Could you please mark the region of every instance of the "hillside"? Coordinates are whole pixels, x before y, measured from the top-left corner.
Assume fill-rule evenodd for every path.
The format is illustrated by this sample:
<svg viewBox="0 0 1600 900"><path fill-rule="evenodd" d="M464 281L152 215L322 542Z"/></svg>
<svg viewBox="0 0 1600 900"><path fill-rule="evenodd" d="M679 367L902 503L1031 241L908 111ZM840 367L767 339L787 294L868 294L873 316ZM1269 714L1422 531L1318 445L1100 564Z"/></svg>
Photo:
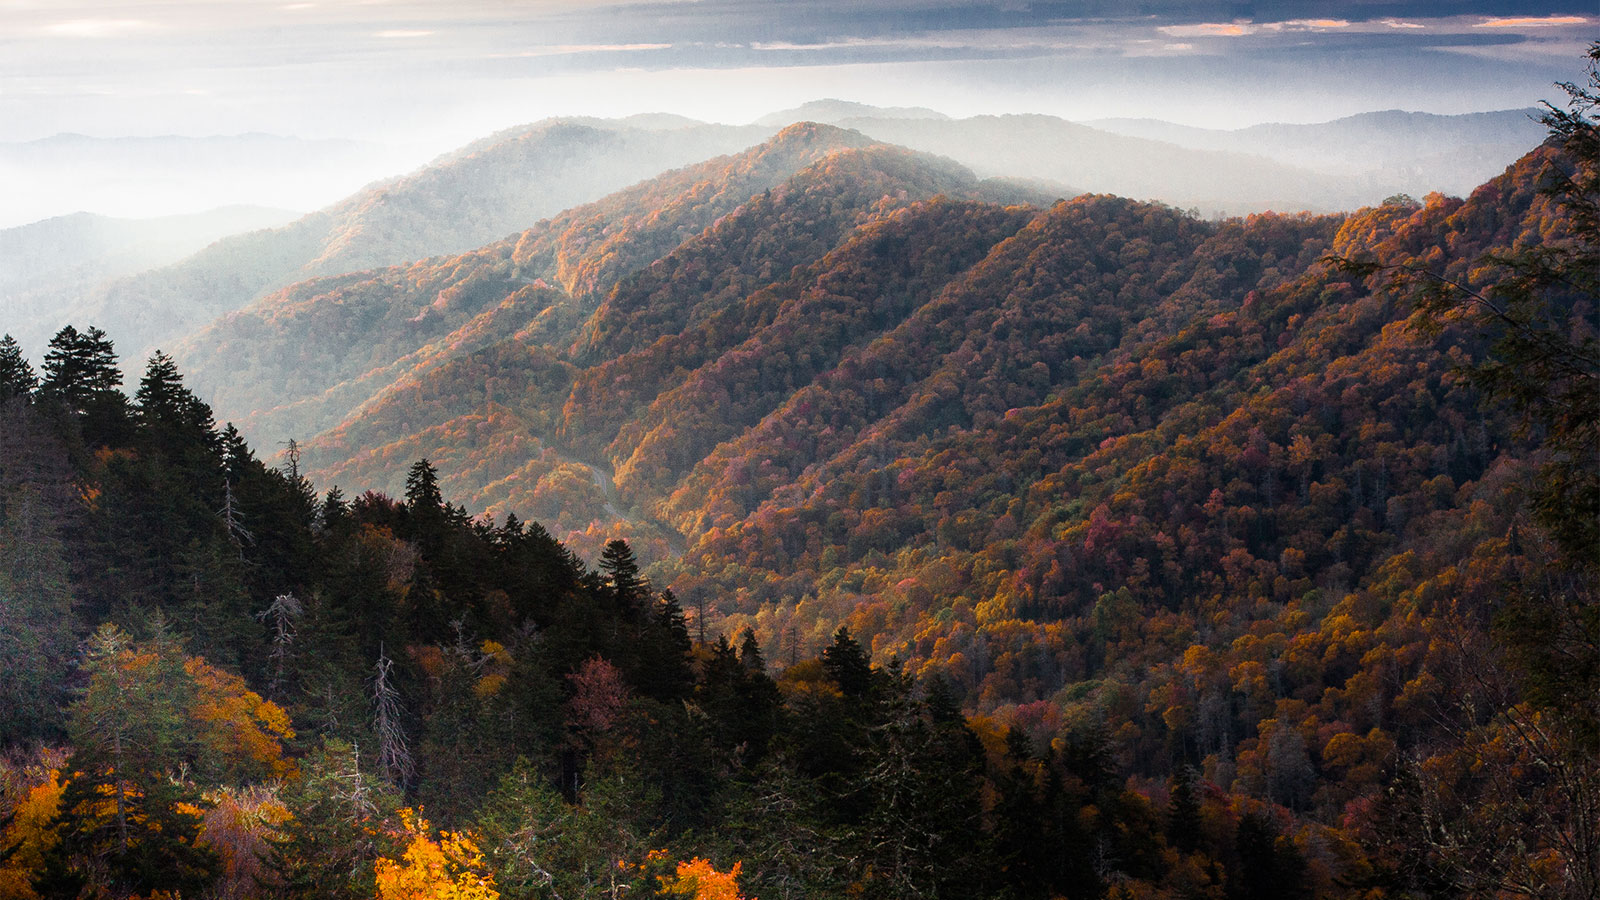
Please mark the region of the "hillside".
<svg viewBox="0 0 1600 900"><path fill-rule="evenodd" d="M1437 639L1454 627L1481 641L1512 555L1531 577L1550 563L1546 544L1528 544L1518 496L1534 470L1527 443L1457 370L1487 352L1475 329L1418 332L1396 292L1321 261L1329 254L1415 266L1470 284L1499 277L1476 262L1495 247L1569 245L1569 221L1541 189L1572 165L1549 147L1534 151L1465 199L1437 196L1326 216L1260 215L1209 223L1168 207L1097 194L1035 206L994 204L969 170L827 126L805 125L745 153L666 175L466 255L302 284L220 321L191 356L200 377L240 365L245 386L222 390L255 430L303 427L300 464L318 484L410 492L417 458L433 461L442 493L498 520L535 518L582 557L623 536L710 633L751 632L753 653L797 661L834 650L842 624L876 663L959 695L996 748L1006 727L1018 746L1090 746L1148 796L1189 765L1231 824L1267 802L1318 885L1370 876L1388 820L1373 810L1400 741L1431 748L1441 766L1461 762L1438 719L1472 700L1437 672L1483 672L1477 658ZM1568 296L1581 319L1594 299Z"/></svg>
<svg viewBox="0 0 1600 900"><path fill-rule="evenodd" d="M45 335L66 321L93 321L120 335L119 347L138 358L271 290L320 275L331 275L471 249L521 230L543 218L674 167L738 149L771 132L764 129L701 125L653 130L623 126L551 120L503 134L408 175L373 185L342 201L281 227L233 237L176 264L119 280L61 311Z"/></svg>
<svg viewBox="0 0 1600 900"><path fill-rule="evenodd" d="M794 222L773 222L786 214L833 217L832 234L883 205L883 194L866 194L848 181L857 172L818 170L785 187L785 183L832 151L867 144L862 136L823 126L795 126L773 140L736 156L714 159L641 184L596 203L574 208L521 234L463 256L428 259L410 266L354 274L300 284L223 320L185 344L181 354L219 405L251 431L285 426L292 433L313 433L328 416L340 417L355 405L324 394L331 389L345 390L352 377L368 383L367 396L394 380L366 376L398 364L408 368L436 340L445 351L471 335L479 342L506 335L484 327L506 315L473 319L503 303L534 306L512 327L537 329L541 342L566 348L594 312L590 340L600 339L619 306L658 292L659 270L642 273L619 285L627 272L641 270L707 228L710 232L688 243L677 256L692 260L696 252L738 252L751 271L731 278L730 292L827 250L826 240L792 246ZM979 190L972 177L945 165L887 187L895 192L914 189L921 196L962 185ZM300 402L328 405L329 413L298 412L291 407ZM294 353L292 360L279 361L268 354ZM896 178L890 173L866 173L881 180ZM771 226L792 230L762 235ZM250 377L234 378L241 366Z"/></svg>

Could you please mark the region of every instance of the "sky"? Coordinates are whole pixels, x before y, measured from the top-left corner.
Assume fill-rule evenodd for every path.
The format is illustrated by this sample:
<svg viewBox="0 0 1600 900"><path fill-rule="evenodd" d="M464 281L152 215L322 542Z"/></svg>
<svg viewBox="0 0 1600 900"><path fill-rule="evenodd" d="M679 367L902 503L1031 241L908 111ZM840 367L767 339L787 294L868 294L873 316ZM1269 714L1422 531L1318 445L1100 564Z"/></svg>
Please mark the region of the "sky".
<svg viewBox="0 0 1600 900"><path fill-rule="evenodd" d="M665 111L732 123L823 96L887 105L923 105L954 115L1039 111L1079 120L1129 114L1224 128L1270 121L1321 121L1364 110L1394 108L1455 112L1526 106L1553 93L1551 82L1577 78L1583 45L1600 34L1594 0L1462 2L1365 0L1177 3L1172 0L956 3L935 0L678 0L632 4L600 0L0 0L0 141L28 140L68 131L100 136L258 132L389 141L457 141L549 115Z"/></svg>
<svg viewBox="0 0 1600 900"><path fill-rule="evenodd" d="M1453 113L1525 107L1559 95L1551 83L1580 78L1582 50L1600 31L1594 0L1269 0L1137 0L1005 0L967 4L928 0L447 0L0 0L0 147L66 132L102 137L262 133L379 143L416 162L497 130L555 115L673 112L704 120L740 123L823 96L890 106L925 106L953 116L1033 111L1070 118L1149 117L1200 126L1234 128L1266 121L1317 122L1378 108Z"/></svg>

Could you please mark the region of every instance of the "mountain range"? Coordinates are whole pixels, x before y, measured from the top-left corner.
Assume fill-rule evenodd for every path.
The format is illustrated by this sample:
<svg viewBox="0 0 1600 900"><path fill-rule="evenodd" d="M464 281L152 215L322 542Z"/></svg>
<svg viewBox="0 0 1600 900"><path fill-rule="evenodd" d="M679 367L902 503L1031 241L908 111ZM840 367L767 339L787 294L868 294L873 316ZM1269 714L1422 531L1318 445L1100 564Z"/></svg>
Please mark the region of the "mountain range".
<svg viewBox="0 0 1600 900"><path fill-rule="evenodd" d="M303 469L317 482L398 492L416 458L433 460L445 492L473 510L539 519L582 554L625 535L684 599L710 598L720 622L755 626L770 653L820 646L841 621L920 672L946 674L983 707L1047 699L1110 664L1084 655L1119 609L1184 609L1236 594L1302 606L1315 622L1336 598L1368 581L1493 486L1511 438L1449 374L1450 341L1416 341L1394 298L1319 262L1326 253L1402 258L1432 252L1446 272L1467 268L1481 251L1559 228L1536 188L1552 157L1533 152L1465 199L1396 200L1353 213L1205 221L1168 206L1101 195L1026 198L945 159L873 142L855 130L797 124L755 148L655 178L468 253L304 282L263 298L191 337L177 352L194 382L263 446L298 439ZM1232 611L1223 632L1244 633L1276 607Z"/></svg>
<svg viewBox="0 0 1600 900"><path fill-rule="evenodd" d="M1595 476L1596 157L1593 81L1517 151L1509 114L1460 122L1404 115L1152 141L1034 115L956 119L824 101L798 114L839 120L730 128L662 116L555 120L492 135L295 222L224 238L178 263L115 280L57 312L115 332L130 404L100 331L63 331L41 380L9 339L0 349L0 658L11 660L1 701L0 884L32 895L110 879L172 890L366 897L447 879L474 896L592 896L629 879L628 895L736 892L742 865L761 896L1281 898L1594 893L1586 786L1596 782ZM126 228L79 216L0 234L32 262L13 282L71 281L136 244ZM1483 158L1408 147L1389 134L1478 135ZM1502 150L1512 157L1461 197L1407 187L1460 176ZM1213 217L1183 196L1273 206L1286 191L1290 210ZM1417 169L1415 182L1361 166L1361 154Z"/></svg>
<svg viewBox="0 0 1600 900"><path fill-rule="evenodd" d="M40 312L37 322L10 325L27 344L36 346L67 321L95 321L119 337L124 352L139 357L275 290L313 277L335 275L464 251L520 231L547 217L670 169L739 151L774 134L774 125L721 126L665 114L614 120L576 118L551 120L500 132L443 155L425 168L379 183L280 228L234 236L179 262L100 284L80 283L29 305ZM1144 123L1107 125L1149 134L1134 137L1046 116L987 116L956 120L922 109L882 109L837 101L820 101L761 120L775 122L799 116L835 121L870 138L946 156L985 178L1005 178L1022 198L1104 192L1163 202L1203 213L1351 209L1399 192L1421 195L1441 186L1476 184L1516 155L1511 146L1527 121L1509 113L1475 117L1375 116L1313 126L1265 126L1245 132L1206 134ZM1405 159L1381 170L1362 170L1307 157L1305 147L1371 145L1377 133L1391 157ZM248 167L272 146L266 136L244 136L238 166ZM201 155L221 153L231 139L207 139ZM282 159L292 162L312 150L292 143ZM84 138L63 139L69 164ZM29 144L31 165L40 164L42 150ZM1439 152L1401 151L1407 146L1434 148Z"/></svg>
<svg viewBox="0 0 1600 900"><path fill-rule="evenodd" d="M1538 120L1540 109L1516 109L1457 115L1442 115L1394 110L1365 113L1318 124L1263 124L1235 130L1218 130L1182 126L1151 119L1102 119L1083 123L1108 132L1170 143L1190 149L1257 154L1284 164L1323 173L1365 177L1377 182L1384 181L1420 195L1417 184L1427 184L1429 190L1465 195L1545 136L1545 128Z"/></svg>

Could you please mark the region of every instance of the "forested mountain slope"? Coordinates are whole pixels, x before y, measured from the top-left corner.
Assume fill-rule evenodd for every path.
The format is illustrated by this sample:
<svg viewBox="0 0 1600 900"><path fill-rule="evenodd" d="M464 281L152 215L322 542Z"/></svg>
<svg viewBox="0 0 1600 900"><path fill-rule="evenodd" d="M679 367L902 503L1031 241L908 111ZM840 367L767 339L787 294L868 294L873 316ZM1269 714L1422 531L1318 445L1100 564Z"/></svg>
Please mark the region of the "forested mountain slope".
<svg viewBox="0 0 1600 900"><path fill-rule="evenodd" d="M943 672L989 706L1038 699L1097 675L1107 609L1161 607L1183 619L1211 597L1288 603L1356 588L1406 546L1414 524L1469 500L1509 437L1450 374L1451 359L1475 351L1456 336L1429 345L1403 329L1407 308L1317 261L1327 253L1425 258L1453 273L1488 249L1561 232L1535 186L1555 158L1539 150L1464 201L1438 197L1327 217L1265 215L1208 224L1169 208L1092 196L1033 209L934 196L982 190L961 170L809 125L733 161L698 167L578 210L475 254L298 287L218 326L197 376L246 362L246 386L218 394L255 428L304 438L306 466L322 481L396 487L411 459L438 460L446 489L473 508L541 517L585 552L621 533L658 559L683 597L712 597L716 613L756 624L769 652L816 646L841 620L924 672Z"/></svg>
<svg viewBox="0 0 1600 900"><path fill-rule="evenodd" d="M546 347L541 353L575 359L605 358L681 329L686 321L737 313L745 296L779 274L824 255L855 227L918 199L954 191L982 194L990 189L957 166L887 148L855 148L868 143L860 135L824 126L793 126L771 141L740 155L691 167L565 213L514 238L462 257L433 259L407 267L308 282L228 317L187 344L180 354L195 371L195 378L248 432L279 440L316 433L379 393L400 398L419 370L492 345L523 331L518 343ZM550 394L545 415L559 412L563 397ZM372 434L359 445L380 448L387 442Z"/></svg>
<svg viewBox="0 0 1600 900"><path fill-rule="evenodd" d="M1550 551L1526 546L1517 496L1530 473L1527 448L1457 369L1482 358L1488 344L1470 327L1424 333L1407 326L1414 309L1391 290L1321 260L1328 254L1428 270L1467 285L1501 277L1479 261L1487 251L1568 243L1569 221L1542 190L1572 164L1540 148L1464 200L1437 196L1328 217L1263 215L1209 224L1164 207L1093 195L1038 209L907 194L907 205L842 232L834 249L763 284L717 239L752 206L620 281L579 328L546 333L534 327L415 375L308 444L307 462L328 482L393 483L407 458L441 459L456 495L494 511L548 517L581 553L624 533L659 560L653 576L727 632L750 626L768 658L805 658L845 623L876 659L954 687L973 707L1046 741L1074 722L1098 721L1116 740L1118 767L1155 781L1189 763L1209 782L1330 823L1373 799L1398 740L1443 739L1433 723L1472 700L1446 672L1491 679L1438 634L1484 627L1509 553L1539 571ZM1313 867L1337 872L1369 832L1324 833ZM1566 295L1575 328L1593 314L1594 297ZM884 150L840 151L818 165L824 171ZM502 307L508 329L528 316Z"/></svg>
<svg viewBox="0 0 1600 900"><path fill-rule="evenodd" d="M581 122L556 119L496 135L411 174L378 184L282 227L233 237L174 265L122 279L60 312L60 321L91 319L119 334L122 347L141 353L170 342L266 292L318 275L330 275L467 250L521 230L543 218L671 168L742 148L770 133L772 129L691 124L652 129L598 121Z"/></svg>

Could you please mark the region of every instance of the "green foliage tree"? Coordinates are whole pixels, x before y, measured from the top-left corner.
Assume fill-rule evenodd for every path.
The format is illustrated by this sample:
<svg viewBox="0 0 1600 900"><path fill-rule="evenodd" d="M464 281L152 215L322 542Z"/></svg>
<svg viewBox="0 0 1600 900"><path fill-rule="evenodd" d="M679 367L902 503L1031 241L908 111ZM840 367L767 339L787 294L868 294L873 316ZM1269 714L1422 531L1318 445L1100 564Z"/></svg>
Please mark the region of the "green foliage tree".
<svg viewBox="0 0 1600 900"><path fill-rule="evenodd" d="M287 786L281 797L293 815L283 827L284 840L277 845L272 864L288 897L323 897L350 900L375 896L372 863L391 848L382 824L393 819L401 799L383 779L362 769L360 754L354 746L336 739L325 739L303 760L301 776Z"/></svg>
<svg viewBox="0 0 1600 900"><path fill-rule="evenodd" d="M197 845L199 817L188 811L199 799L197 790L174 776L181 764L194 753L196 739L187 714L195 699L195 689L185 670L181 646L159 618L150 642L137 642L111 624L100 627L89 640L85 667L89 685L72 710L70 733L75 751L68 765L71 779L62 801L65 830L43 879L56 891L67 885L104 887L114 892L197 891L212 878L216 858Z"/></svg>
<svg viewBox="0 0 1600 900"><path fill-rule="evenodd" d="M117 388L122 382L112 341L100 329L92 327L82 333L69 324L52 337L43 363L43 377L37 394L47 406L64 414L88 444L95 445L126 439L126 399Z"/></svg>

